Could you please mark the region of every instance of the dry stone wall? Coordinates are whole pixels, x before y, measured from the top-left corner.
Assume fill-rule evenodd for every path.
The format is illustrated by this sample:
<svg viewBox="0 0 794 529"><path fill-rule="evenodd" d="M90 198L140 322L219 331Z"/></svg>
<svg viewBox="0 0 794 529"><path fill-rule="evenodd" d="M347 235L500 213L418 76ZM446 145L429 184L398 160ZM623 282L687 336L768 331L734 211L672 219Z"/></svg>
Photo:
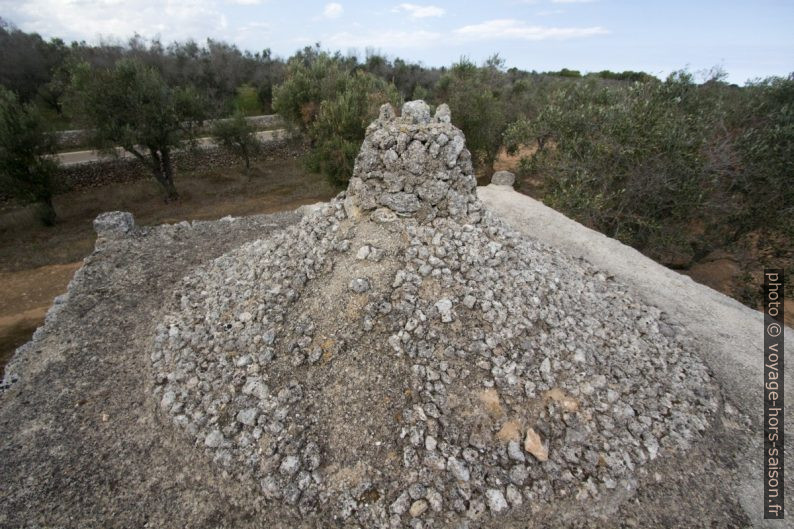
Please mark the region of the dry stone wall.
<svg viewBox="0 0 794 529"><path fill-rule="evenodd" d="M390 105L383 105L379 117L369 128L356 162L345 205L348 214L354 217L377 208L384 208L399 216L412 216L426 223L436 218L450 217L458 219L471 218L475 223L479 218L481 208L474 195L476 184L470 153L466 148L463 132L451 125L449 107L442 103L431 120L429 107L421 100L404 104L402 115L398 119Z"/></svg>

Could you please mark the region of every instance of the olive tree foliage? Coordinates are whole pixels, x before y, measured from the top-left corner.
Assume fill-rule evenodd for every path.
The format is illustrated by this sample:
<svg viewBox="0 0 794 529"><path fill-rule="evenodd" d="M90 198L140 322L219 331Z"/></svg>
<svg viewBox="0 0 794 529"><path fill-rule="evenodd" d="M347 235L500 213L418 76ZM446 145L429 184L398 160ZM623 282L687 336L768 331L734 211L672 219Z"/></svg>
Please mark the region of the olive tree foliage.
<svg viewBox="0 0 794 529"><path fill-rule="evenodd" d="M323 174L335 185L345 185L352 174L354 162L369 123L377 116L379 107L387 101L397 106L400 98L393 84L362 70L354 70L339 56L332 56L323 52L315 52L310 56L303 55L292 59L288 64L285 82L275 89L274 109L290 123L302 131L309 138L311 149L305 160L309 168Z"/></svg>
<svg viewBox="0 0 794 529"><path fill-rule="evenodd" d="M216 142L229 151L242 158L245 164L246 170L250 170L250 159L261 150L261 144L256 135L256 128L246 120L244 114L238 110L231 118L216 120L212 126L211 133Z"/></svg>
<svg viewBox="0 0 794 529"><path fill-rule="evenodd" d="M115 152L115 147L119 146L147 166L156 180L164 190L168 201L177 199L179 195L174 184L172 156L173 150L181 145L183 140L193 140L195 127L204 120L204 105L195 90L190 87L171 88L163 79L157 70L138 61L130 59L122 59L110 68L91 68L85 63L76 68L73 74L70 103L80 109L76 114L85 117L87 128L92 129L92 143L100 150Z"/></svg>
<svg viewBox="0 0 794 529"><path fill-rule="evenodd" d="M446 102L450 107L453 123L463 131L466 137L467 146L472 153L476 164L487 172L491 170L502 143L502 135L508 123L508 117L506 111L506 89L503 71L504 62L495 54L481 68L465 58L452 66L449 71L441 77L436 87L435 100L439 102Z"/></svg>
<svg viewBox="0 0 794 529"><path fill-rule="evenodd" d="M737 146L741 162L741 175L733 182L734 188L746 197L747 208L742 208L736 220L747 230L778 224L788 232L788 237L794 237L794 73L785 78L775 77L753 82L746 87L741 111L734 113L740 119Z"/></svg>
<svg viewBox="0 0 794 529"><path fill-rule="evenodd" d="M617 87L609 87L591 80L562 87L552 94L550 102L534 120L519 120L509 126L505 134L505 143L511 151L522 145L536 145L538 149L535 155L522 161L522 171L542 176L546 190L545 200L553 207L596 229L641 249L675 250L669 246L685 242L677 237L685 226L704 213L715 182L707 169L706 149L714 110L699 97L698 88L689 74L678 72L662 82L653 81Z"/></svg>
<svg viewBox="0 0 794 529"><path fill-rule="evenodd" d="M3 191L24 203L38 203L40 218L45 225L53 225L56 220L56 214L53 204L53 196L56 190L57 180L57 164L52 156L55 144L53 137L36 107L30 104L21 104L14 93L0 86L0 185Z"/></svg>
<svg viewBox="0 0 794 529"><path fill-rule="evenodd" d="M90 46L84 43L73 45L72 54L75 60L89 63L93 67L110 67L123 58L136 60L156 69L170 86L193 86L204 98L212 116L228 116L235 110L234 100L238 96L240 87L248 85L258 90L261 84L274 82L281 79L283 62L272 57L269 49L254 53L241 50L232 44L212 39L199 43L193 40L165 44L156 38L149 40L137 35L122 43L105 42L97 46Z"/></svg>
<svg viewBox="0 0 794 529"><path fill-rule="evenodd" d="M548 103L534 119L520 119L510 125L503 138L510 152L525 144L537 147L537 153L522 160L521 172L543 179L547 203L584 223L632 245L665 262L673 255L688 255L694 260L718 247L732 243L753 230L782 229L794 234L792 215L794 204L794 77L762 79L743 88L725 83L723 72L714 71L701 83L696 83L692 74L682 70L661 81L650 78L628 84L600 83L594 78L559 87L550 94Z"/></svg>
<svg viewBox="0 0 794 529"><path fill-rule="evenodd" d="M341 60L339 56L334 56L311 47L307 47L302 51L295 54L288 62L285 80L281 85L275 87L273 93L273 109L291 125L306 133L315 119L322 101L330 99L343 90L347 79L351 75L350 70Z"/></svg>

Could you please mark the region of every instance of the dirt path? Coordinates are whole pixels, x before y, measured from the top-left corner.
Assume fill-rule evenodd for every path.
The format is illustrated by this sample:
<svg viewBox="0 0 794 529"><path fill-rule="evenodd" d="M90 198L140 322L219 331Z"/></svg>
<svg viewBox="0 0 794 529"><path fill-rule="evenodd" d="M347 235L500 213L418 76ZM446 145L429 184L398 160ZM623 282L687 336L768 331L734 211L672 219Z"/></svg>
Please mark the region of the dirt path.
<svg viewBox="0 0 794 529"><path fill-rule="evenodd" d="M51 265L13 272L0 272L0 283L2 287L4 303L0 307L0 365L4 365L16 347L24 343L41 323L55 296L63 293L74 272L83 264L81 260L73 263Z"/></svg>

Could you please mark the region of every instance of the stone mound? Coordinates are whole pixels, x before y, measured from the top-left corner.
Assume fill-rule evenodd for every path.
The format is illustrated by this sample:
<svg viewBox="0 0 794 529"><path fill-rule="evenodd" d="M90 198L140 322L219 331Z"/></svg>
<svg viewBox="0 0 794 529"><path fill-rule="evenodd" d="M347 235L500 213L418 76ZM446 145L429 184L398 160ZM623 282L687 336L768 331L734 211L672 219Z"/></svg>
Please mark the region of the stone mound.
<svg viewBox="0 0 794 529"><path fill-rule="evenodd" d="M517 235L483 209L474 192L475 181L463 134L451 124L445 104L432 117L423 101L405 104L399 118L388 105L368 129L348 190L320 210L272 237L245 245L196 270L176 286L171 313L158 328L151 357L160 409L198 449L210 451L220 470L256 487L268 499L291 506L307 520L360 524L365 527L445 527L520 510L566 497L597 504L610 495L625 495L635 487L638 468L652 460L686 450L711 423L719 405L716 386L687 339L664 323L658 310L644 305L593 267Z"/></svg>

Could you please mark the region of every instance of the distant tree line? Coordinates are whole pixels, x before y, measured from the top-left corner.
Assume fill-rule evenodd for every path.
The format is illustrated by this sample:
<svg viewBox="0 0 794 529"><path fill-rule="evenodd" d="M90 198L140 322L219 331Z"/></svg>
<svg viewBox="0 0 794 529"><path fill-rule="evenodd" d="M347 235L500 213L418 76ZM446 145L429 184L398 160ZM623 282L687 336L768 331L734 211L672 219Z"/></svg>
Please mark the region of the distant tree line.
<svg viewBox="0 0 794 529"><path fill-rule="evenodd" d="M424 98L430 105L449 103L454 124L464 131L479 174L487 176L502 150L522 155L519 178L536 177L544 182L546 201L576 219L670 264L672 254L699 256L774 222L789 244L794 233L794 77L763 79L741 87L727 83L719 72L698 83L689 72L677 72L663 81L643 72L579 71L536 72L507 67L497 54L478 65L464 57L448 67L428 67L368 50L363 57L325 51L318 45L305 47L286 59L274 57L268 49L253 54L218 40L165 44L136 37L123 44L48 41L0 21L0 143L4 191L24 200L40 203L44 221L54 222L52 141L48 131L55 127L84 127L92 130L92 145L104 150L120 146L144 163L170 200L178 197L171 164L173 149L195 138L196 127L208 118L234 116L211 129L218 142L244 159L247 167L259 144L242 116L277 111L308 143L307 165L341 187L346 184L366 128L382 103Z"/></svg>

